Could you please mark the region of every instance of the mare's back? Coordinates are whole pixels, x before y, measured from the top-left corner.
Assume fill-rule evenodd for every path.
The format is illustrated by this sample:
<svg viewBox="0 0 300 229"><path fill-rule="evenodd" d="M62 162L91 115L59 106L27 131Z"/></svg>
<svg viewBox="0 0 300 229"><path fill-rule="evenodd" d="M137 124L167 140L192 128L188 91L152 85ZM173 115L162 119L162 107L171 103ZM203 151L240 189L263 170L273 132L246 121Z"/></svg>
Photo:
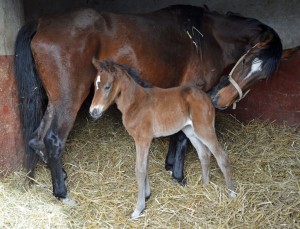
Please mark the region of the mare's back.
<svg viewBox="0 0 300 229"><path fill-rule="evenodd" d="M90 30L95 29L100 25L96 23L103 19L100 14L96 11L92 9L84 8L79 8L81 9L72 10L65 13L60 13L49 16L46 16L39 18L38 32L44 34L42 33L47 33L48 36L54 33L58 35L67 34L71 37L81 32L85 32L88 28Z"/></svg>

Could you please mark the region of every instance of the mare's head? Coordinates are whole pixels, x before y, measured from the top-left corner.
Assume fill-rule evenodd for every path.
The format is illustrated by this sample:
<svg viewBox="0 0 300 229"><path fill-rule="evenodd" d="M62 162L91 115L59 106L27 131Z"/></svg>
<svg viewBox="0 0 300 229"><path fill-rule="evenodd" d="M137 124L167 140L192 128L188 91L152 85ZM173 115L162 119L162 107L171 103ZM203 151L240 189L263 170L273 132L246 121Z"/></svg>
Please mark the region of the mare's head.
<svg viewBox="0 0 300 229"><path fill-rule="evenodd" d="M223 49L223 55L229 59L233 56L239 57L233 60L235 64L228 76L222 78L219 84L214 87L209 93L215 108L224 109L233 104L241 100L246 95L249 90L249 88L259 81L266 79L271 75L278 65L282 52L282 46L280 38L274 30L254 19L249 19L235 15L229 14L225 17L218 17L218 23L216 23L217 32L216 33L216 39ZM227 20L226 27L225 24L222 20ZM245 53L241 57L241 51Z"/></svg>
<svg viewBox="0 0 300 229"><path fill-rule="evenodd" d="M119 84L119 70L116 66L112 61L108 61L100 62L93 57L92 62L94 66L97 70L97 74L94 83L94 94L91 106L89 112L92 117L96 119L101 117L104 111L113 103L115 99L118 94Z"/></svg>

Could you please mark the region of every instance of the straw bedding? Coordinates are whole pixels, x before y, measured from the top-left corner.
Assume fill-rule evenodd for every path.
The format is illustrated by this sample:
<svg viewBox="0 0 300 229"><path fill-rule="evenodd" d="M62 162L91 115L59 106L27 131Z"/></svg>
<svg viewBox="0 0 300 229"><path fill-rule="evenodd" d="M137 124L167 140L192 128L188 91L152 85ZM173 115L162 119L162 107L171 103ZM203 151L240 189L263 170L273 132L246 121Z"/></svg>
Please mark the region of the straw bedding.
<svg viewBox="0 0 300 229"><path fill-rule="evenodd" d="M219 139L229 155L237 194L237 198L233 199L228 197L224 179L214 159L211 164L211 183L205 186L201 184L201 166L194 149L191 146L186 158L185 171L188 186L183 187L172 181L170 173L164 170L164 162L168 146L168 138L155 139L151 147L149 173L152 193L151 197L147 202L146 210L138 220L131 220L130 215L136 203L137 190L134 171L135 159L135 153L134 142L122 125L120 113L113 107L99 120L95 121L89 118L85 110L80 114L68 140L64 157L64 166L68 174L68 188L72 197L80 203L72 208L64 205L53 197L50 172L41 162L36 170L35 185L27 187L25 180L27 174L22 170L0 180L0 228L166 228L300 228L300 134L298 129L282 126L278 127L271 123L263 123L254 121L247 125L243 125L229 115L223 114L217 114L216 127Z"/></svg>

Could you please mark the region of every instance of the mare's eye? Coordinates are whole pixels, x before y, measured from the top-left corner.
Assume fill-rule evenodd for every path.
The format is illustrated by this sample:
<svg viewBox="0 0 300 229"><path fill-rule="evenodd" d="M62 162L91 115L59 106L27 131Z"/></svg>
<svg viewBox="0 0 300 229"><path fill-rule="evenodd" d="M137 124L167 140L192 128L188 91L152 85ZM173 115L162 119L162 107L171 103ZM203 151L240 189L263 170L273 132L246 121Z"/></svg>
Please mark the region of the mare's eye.
<svg viewBox="0 0 300 229"><path fill-rule="evenodd" d="M109 91L111 87L111 84L109 84L105 86L104 89L105 91Z"/></svg>

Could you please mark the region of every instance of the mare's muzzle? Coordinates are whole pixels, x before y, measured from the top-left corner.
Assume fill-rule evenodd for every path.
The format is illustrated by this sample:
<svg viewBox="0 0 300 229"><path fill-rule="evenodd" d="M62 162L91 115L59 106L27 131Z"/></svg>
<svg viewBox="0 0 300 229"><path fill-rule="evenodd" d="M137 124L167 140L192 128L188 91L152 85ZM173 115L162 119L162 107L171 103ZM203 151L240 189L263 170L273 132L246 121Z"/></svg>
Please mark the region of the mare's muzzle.
<svg viewBox="0 0 300 229"><path fill-rule="evenodd" d="M228 75L223 75L225 76L222 76L219 83L206 93L210 96L212 104L214 105L214 107L220 110L223 110L227 108L228 107L221 107L217 105L219 100L220 96L218 93L221 89L229 85L230 84Z"/></svg>

